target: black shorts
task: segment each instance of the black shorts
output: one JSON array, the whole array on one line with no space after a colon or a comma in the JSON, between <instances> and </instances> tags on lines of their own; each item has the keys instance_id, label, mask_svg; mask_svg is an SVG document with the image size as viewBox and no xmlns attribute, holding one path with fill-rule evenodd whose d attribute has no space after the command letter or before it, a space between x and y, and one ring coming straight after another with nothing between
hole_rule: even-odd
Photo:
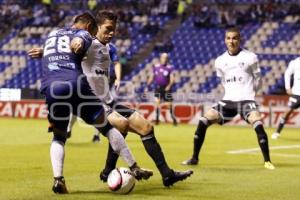
<instances>
[{"instance_id":1,"label":"black shorts","mask_svg":"<svg viewBox=\"0 0 300 200\"><path fill-rule=\"evenodd\" d=\"M119 103L113 102L112 106L111 106L113 110L114 110L124 117L128 119L136 110L130 108Z\"/></svg>"},{"instance_id":2,"label":"black shorts","mask_svg":"<svg viewBox=\"0 0 300 200\"><path fill-rule=\"evenodd\" d=\"M300 96L296 95L293 95L290 97L289 98L288 106L292 109L296 109L300 107Z\"/></svg>"},{"instance_id":3,"label":"black shorts","mask_svg":"<svg viewBox=\"0 0 300 200\"><path fill-rule=\"evenodd\" d=\"M248 123L249 123L247 119L251 111L258 111L258 105L256 102L256 101L249 100L236 102L225 100L220 100L217 105L212 108L216 110L219 112L221 119L219 123L219 124L223 124L228 122L230 121L238 114Z\"/></svg>"},{"instance_id":4,"label":"black shorts","mask_svg":"<svg viewBox=\"0 0 300 200\"><path fill-rule=\"evenodd\" d=\"M166 87L157 87L155 90L155 97L159 99L161 99L166 102L170 102L173 101L172 93L170 91L166 91L165 88Z\"/></svg>"}]
</instances>

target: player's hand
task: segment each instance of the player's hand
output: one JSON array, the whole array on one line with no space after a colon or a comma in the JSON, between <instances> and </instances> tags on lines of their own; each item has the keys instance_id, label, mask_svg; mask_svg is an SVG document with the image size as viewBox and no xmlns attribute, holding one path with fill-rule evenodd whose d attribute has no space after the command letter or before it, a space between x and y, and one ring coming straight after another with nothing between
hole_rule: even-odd
<instances>
[{"instance_id":1,"label":"player's hand","mask_svg":"<svg viewBox=\"0 0 300 200\"><path fill-rule=\"evenodd\" d=\"M288 95L292 95L292 89L287 89L286 92Z\"/></svg>"},{"instance_id":2,"label":"player's hand","mask_svg":"<svg viewBox=\"0 0 300 200\"><path fill-rule=\"evenodd\" d=\"M43 48L36 47L31 49L27 52L28 54L31 58L41 58L43 55Z\"/></svg>"},{"instance_id":3,"label":"player's hand","mask_svg":"<svg viewBox=\"0 0 300 200\"><path fill-rule=\"evenodd\" d=\"M170 91L171 87L167 86L165 89L165 91Z\"/></svg>"},{"instance_id":4,"label":"player's hand","mask_svg":"<svg viewBox=\"0 0 300 200\"><path fill-rule=\"evenodd\" d=\"M71 42L71 49L74 53L79 54L81 50L83 47L83 40L80 38L74 38Z\"/></svg>"},{"instance_id":5,"label":"player's hand","mask_svg":"<svg viewBox=\"0 0 300 200\"><path fill-rule=\"evenodd\" d=\"M114 83L115 90L118 91L119 91L121 81L117 79L116 79Z\"/></svg>"}]
</instances>

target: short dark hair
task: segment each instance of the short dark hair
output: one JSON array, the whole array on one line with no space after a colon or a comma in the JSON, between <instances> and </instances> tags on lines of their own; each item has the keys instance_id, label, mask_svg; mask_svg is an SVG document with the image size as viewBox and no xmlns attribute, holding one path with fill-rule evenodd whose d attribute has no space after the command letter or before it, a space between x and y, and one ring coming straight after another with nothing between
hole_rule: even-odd
<instances>
[{"instance_id":1,"label":"short dark hair","mask_svg":"<svg viewBox=\"0 0 300 200\"><path fill-rule=\"evenodd\" d=\"M112 12L108 11L99 11L96 16L96 21L98 25L99 25L103 24L105 20L110 20L114 22L115 23L117 23L118 17L117 15Z\"/></svg>"},{"instance_id":2,"label":"short dark hair","mask_svg":"<svg viewBox=\"0 0 300 200\"><path fill-rule=\"evenodd\" d=\"M89 12L84 12L84 13L77 15L74 19L74 23L82 22L83 23L90 23L91 27L90 26L91 31L93 31L97 30L97 25L96 20L94 16L94 15Z\"/></svg>"},{"instance_id":3,"label":"short dark hair","mask_svg":"<svg viewBox=\"0 0 300 200\"><path fill-rule=\"evenodd\" d=\"M229 32L233 32L238 33L239 37L241 37L241 32L239 28L237 27L230 27L226 29L226 33Z\"/></svg>"}]
</instances>

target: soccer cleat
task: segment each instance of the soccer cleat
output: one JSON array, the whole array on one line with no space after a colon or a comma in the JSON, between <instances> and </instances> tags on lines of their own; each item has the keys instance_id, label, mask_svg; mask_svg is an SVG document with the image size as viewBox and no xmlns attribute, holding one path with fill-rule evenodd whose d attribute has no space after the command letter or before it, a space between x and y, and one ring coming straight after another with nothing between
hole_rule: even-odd
<instances>
[{"instance_id":1,"label":"soccer cleat","mask_svg":"<svg viewBox=\"0 0 300 200\"><path fill-rule=\"evenodd\" d=\"M274 132L271 137L271 138L275 140L279 138L280 137L280 133L276 132Z\"/></svg>"},{"instance_id":2,"label":"soccer cleat","mask_svg":"<svg viewBox=\"0 0 300 200\"><path fill-rule=\"evenodd\" d=\"M164 186L168 187L173 185L175 183L179 181L185 180L187 178L193 174L193 171L192 170L182 171L184 172L177 171L173 171L173 169L171 175L163 178L163 182Z\"/></svg>"},{"instance_id":3,"label":"soccer cleat","mask_svg":"<svg viewBox=\"0 0 300 200\"><path fill-rule=\"evenodd\" d=\"M142 180L142 179L146 180L150 178L153 174L154 173L150 170L141 168L136 164L135 164L131 167L130 168L130 169L134 175L137 180Z\"/></svg>"},{"instance_id":4,"label":"soccer cleat","mask_svg":"<svg viewBox=\"0 0 300 200\"><path fill-rule=\"evenodd\" d=\"M92 142L97 143L95 142L100 142L100 138L99 135L94 135L92 141Z\"/></svg>"},{"instance_id":5,"label":"soccer cleat","mask_svg":"<svg viewBox=\"0 0 300 200\"><path fill-rule=\"evenodd\" d=\"M107 171L103 170L102 170L99 177L100 177L100 180L104 182L107 182L108 176L110 172L110 170L107 174Z\"/></svg>"},{"instance_id":6,"label":"soccer cleat","mask_svg":"<svg viewBox=\"0 0 300 200\"><path fill-rule=\"evenodd\" d=\"M184 161L180 164L184 165L197 165L198 163L198 159L192 158L191 159Z\"/></svg>"},{"instance_id":7,"label":"soccer cleat","mask_svg":"<svg viewBox=\"0 0 300 200\"><path fill-rule=\"evenodd\" d=\"M65 182L65 181L64 177L57 177L59 178L54 178L54 183L52 189L54 193L63 194L67 194L68 192Z\"/></svg>"},{"instance_id":8,"label":"soccer cleat","mask_svg":"<svg viewBox=\"0 0 300 200\"><path fill-rule=\"evenodd\" d=\"M264 166L266 169L273 170L275 169L275 166L269 161L268 161L264 163Z\"/></svg>"}]
</instances>

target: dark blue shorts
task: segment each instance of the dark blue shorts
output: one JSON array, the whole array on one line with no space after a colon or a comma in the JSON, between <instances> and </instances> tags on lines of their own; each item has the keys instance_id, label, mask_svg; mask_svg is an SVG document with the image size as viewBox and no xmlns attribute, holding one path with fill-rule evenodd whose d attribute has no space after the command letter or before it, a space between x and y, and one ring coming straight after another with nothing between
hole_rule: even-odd
<instances>
[{"instance_id":1,"label":"dark blue shorts","mask_svg":"<svg viewBox=\"0 0 300 200\"><path fill-rule=\"evenodd\" d=\"M74 81L61 81L59 82L54 82L51 86L46 88L43 93L45 95L49 113L48 114L48 119L52 127L64 132L67 132L67 129L70 118L71 113L83 119L87 124L93 124L100 115L104 114L104 110L102 104L98 98L93 94L89 86L86 84Z\"/></svg>"}]
</instances>

